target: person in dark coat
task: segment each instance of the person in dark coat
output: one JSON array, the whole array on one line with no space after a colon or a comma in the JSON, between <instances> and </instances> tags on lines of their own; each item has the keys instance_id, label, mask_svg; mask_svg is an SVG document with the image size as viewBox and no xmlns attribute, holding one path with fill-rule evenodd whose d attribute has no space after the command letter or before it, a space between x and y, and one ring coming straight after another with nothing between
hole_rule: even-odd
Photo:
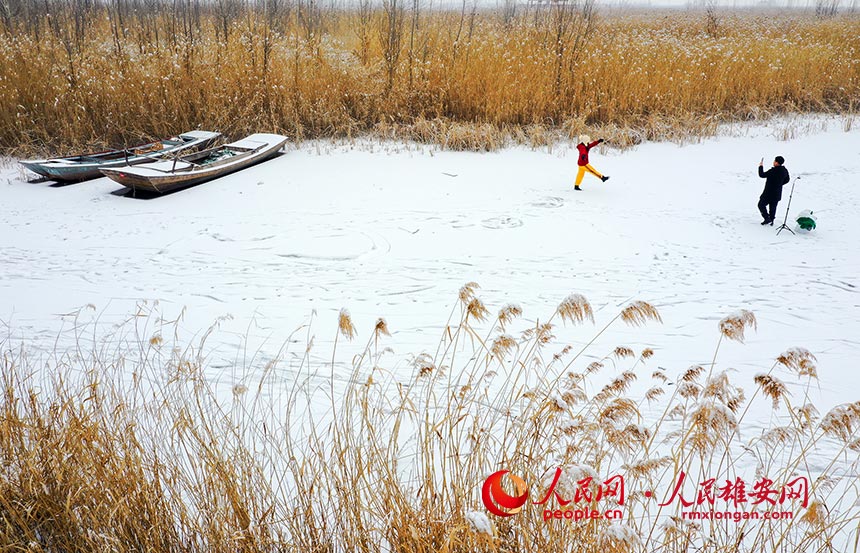
<instances>
[{"instance_id":1,"label":"person in dark coat","mask_svg":"<svg viewBox=\"0 0 860 553\"><path fill-rule=\"evenodd\" d=\"M762 225L773 225L776 214L777 205L782 196L782 187L790 181L789 171L784 166L784 158L781 156L776 156L772 168L766 171L763 170L763 161L759 163L758 171L759 177L766 179L765 186L758 204L758 208L763 218Z\"/></svg>"}]
</instances>

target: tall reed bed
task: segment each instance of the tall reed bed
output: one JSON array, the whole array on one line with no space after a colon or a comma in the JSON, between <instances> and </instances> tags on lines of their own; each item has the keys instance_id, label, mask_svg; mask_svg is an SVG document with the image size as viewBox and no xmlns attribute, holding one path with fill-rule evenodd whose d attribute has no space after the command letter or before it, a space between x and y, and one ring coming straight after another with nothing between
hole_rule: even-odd
<instances>
[{"instance_id":1,"label":"tall reed bed","mask_svg":"<svg viewBox=\"0 0 860 553\"><path fill-rule=\"evenodd\" d=\"M11 551L534 551L570 550L616 552L857 551L859 402L818 414L807 393L790 393L778 374L789 374L801 391L816 384L815 356L800 348L787 350L755 376L755 389L741 390L718 361L673 372L655 367L655 351L619 346L601 356L591 345L564 344L554 336L559 326L589 324L593 317L588 299L572 294L541 322L529 322L518 305L506 305L492 315L471 283L464 287L436 348L416 355L406 365L388 350L389 328L383 319L371 329L355 329L347 312L342 311L331 352L315 353L312 340L295 352L288 344L275 358L254 357L226 387L213 384L205 339L189 347L170 339L170 326L139 319L99 342L37 359L25 348L4 347L0 407L0 542ZM545 521L540 507L530 504L512 518L488 515L480 499L484 479L503 468L523 478L536 502L560 468L557 491L570 500L583 477L625 476L627 492L622 521ZM660 507L683 470L693 482L768 477L778 486L800 475L810 478L809 502L741 508L763 512L792 510L793 519L736 522L684 520L679 502ZM659 313L646 302L632 302L596 333L595 339L621 325L659 324ZM755 326L754 314L742 311L722 319L714 341L742 340ZM770 426L762 428L746 413L760 400L773 405ZM361 333L365 345L343 349ZM638 380L648 392L631 394ZM707 504L685 510L709 511Z\"/></svg>"},{"instance_id":2,"label":"tall reed bed","mask_svg":"<svg viewBox=\"0 0 860 553\"><path fill-rule=\"evenodd\" d=\"M860 21L855 15L822 17L799 11L782 14L751 12L598 13L592 0L575 0L538 8L509 3L505 9L486 11L464 4L461 10L443 11L423 2L361 0L352 8L325 7L312 0L264 2L253 6L229 0L208 4L120 1L107 4L50 1L12 3L0 20L5 38L0 42L0 146L9 154L38 151L58 153L88 146L130 143L146 136L161 136L200 126L236 135L261 130L284 132L296 138L376 136L413 139L459 149L494 149L511 140L539 146L591 129L623 146L647 139L681 139L712 134L720 122L761 118L782 112L856 112L860 88Z\"/></svg>"}]
</instances>

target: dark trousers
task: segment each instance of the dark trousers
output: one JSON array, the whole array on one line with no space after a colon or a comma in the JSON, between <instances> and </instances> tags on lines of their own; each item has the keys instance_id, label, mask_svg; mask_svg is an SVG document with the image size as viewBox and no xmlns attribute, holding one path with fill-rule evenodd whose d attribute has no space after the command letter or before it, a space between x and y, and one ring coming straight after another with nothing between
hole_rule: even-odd
<instances>
[{"instance_id":1,"label":"dark trousers","mask_svg":"<svg viewBox=\"0 0 860 553\"><path fill-rule=\"evenodd\" d=\"M774 199L766 198L762 195L758 204L758 208L763 218L768 221L773 221L775 220L777 205L779 201Z\"/></svg>"}]
</instances>

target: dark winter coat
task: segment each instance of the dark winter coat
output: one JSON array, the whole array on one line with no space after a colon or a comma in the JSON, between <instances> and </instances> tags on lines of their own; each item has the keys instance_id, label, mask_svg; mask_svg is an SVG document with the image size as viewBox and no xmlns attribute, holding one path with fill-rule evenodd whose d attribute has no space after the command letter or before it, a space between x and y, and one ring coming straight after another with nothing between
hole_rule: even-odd
<instances>
[{"instance_id":1,"label":"dark winter coat","mask_svg":"<svg viewBox=\"0 0 860 553\"><path fill-rule=\"evenodd\" d=\"M580 142L577 146L579 153L578 166L585 166L589 164L589 150L600 143L602 140L598 140L586 145Z\"/></svg>"},{"instance_id":2,"label":"dark winter coat","mask_svg":"<svg viewBox=\"0 0 860 553\"><path fill-rule=\"evenodd\" d=\"M770 201L780 201L782 197L782 187L790 181L789 171L783 165L777 165L765 172L761 166L757 167L760 178L766 178L765 186L760 199Z\"/></svg>"}]
</instances>

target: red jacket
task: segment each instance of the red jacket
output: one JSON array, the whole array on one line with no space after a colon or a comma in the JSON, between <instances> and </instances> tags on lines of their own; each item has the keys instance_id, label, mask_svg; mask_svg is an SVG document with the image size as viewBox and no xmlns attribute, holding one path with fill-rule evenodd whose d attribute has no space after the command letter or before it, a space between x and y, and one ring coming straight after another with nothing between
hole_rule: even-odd
<instances>
[{"instance_id":1,"label":"red jacket","mask_svg":"<svg viewBox=\"0 0 860 553\"><path fill-rule=\"evenodd\" d=\"M576 146L579 152L578 166L584 166L589 164L589 150L600 143L599 139L598 141L591 142L591 143L587 145L580 143Z\"/></svg>"}]
</instances>

